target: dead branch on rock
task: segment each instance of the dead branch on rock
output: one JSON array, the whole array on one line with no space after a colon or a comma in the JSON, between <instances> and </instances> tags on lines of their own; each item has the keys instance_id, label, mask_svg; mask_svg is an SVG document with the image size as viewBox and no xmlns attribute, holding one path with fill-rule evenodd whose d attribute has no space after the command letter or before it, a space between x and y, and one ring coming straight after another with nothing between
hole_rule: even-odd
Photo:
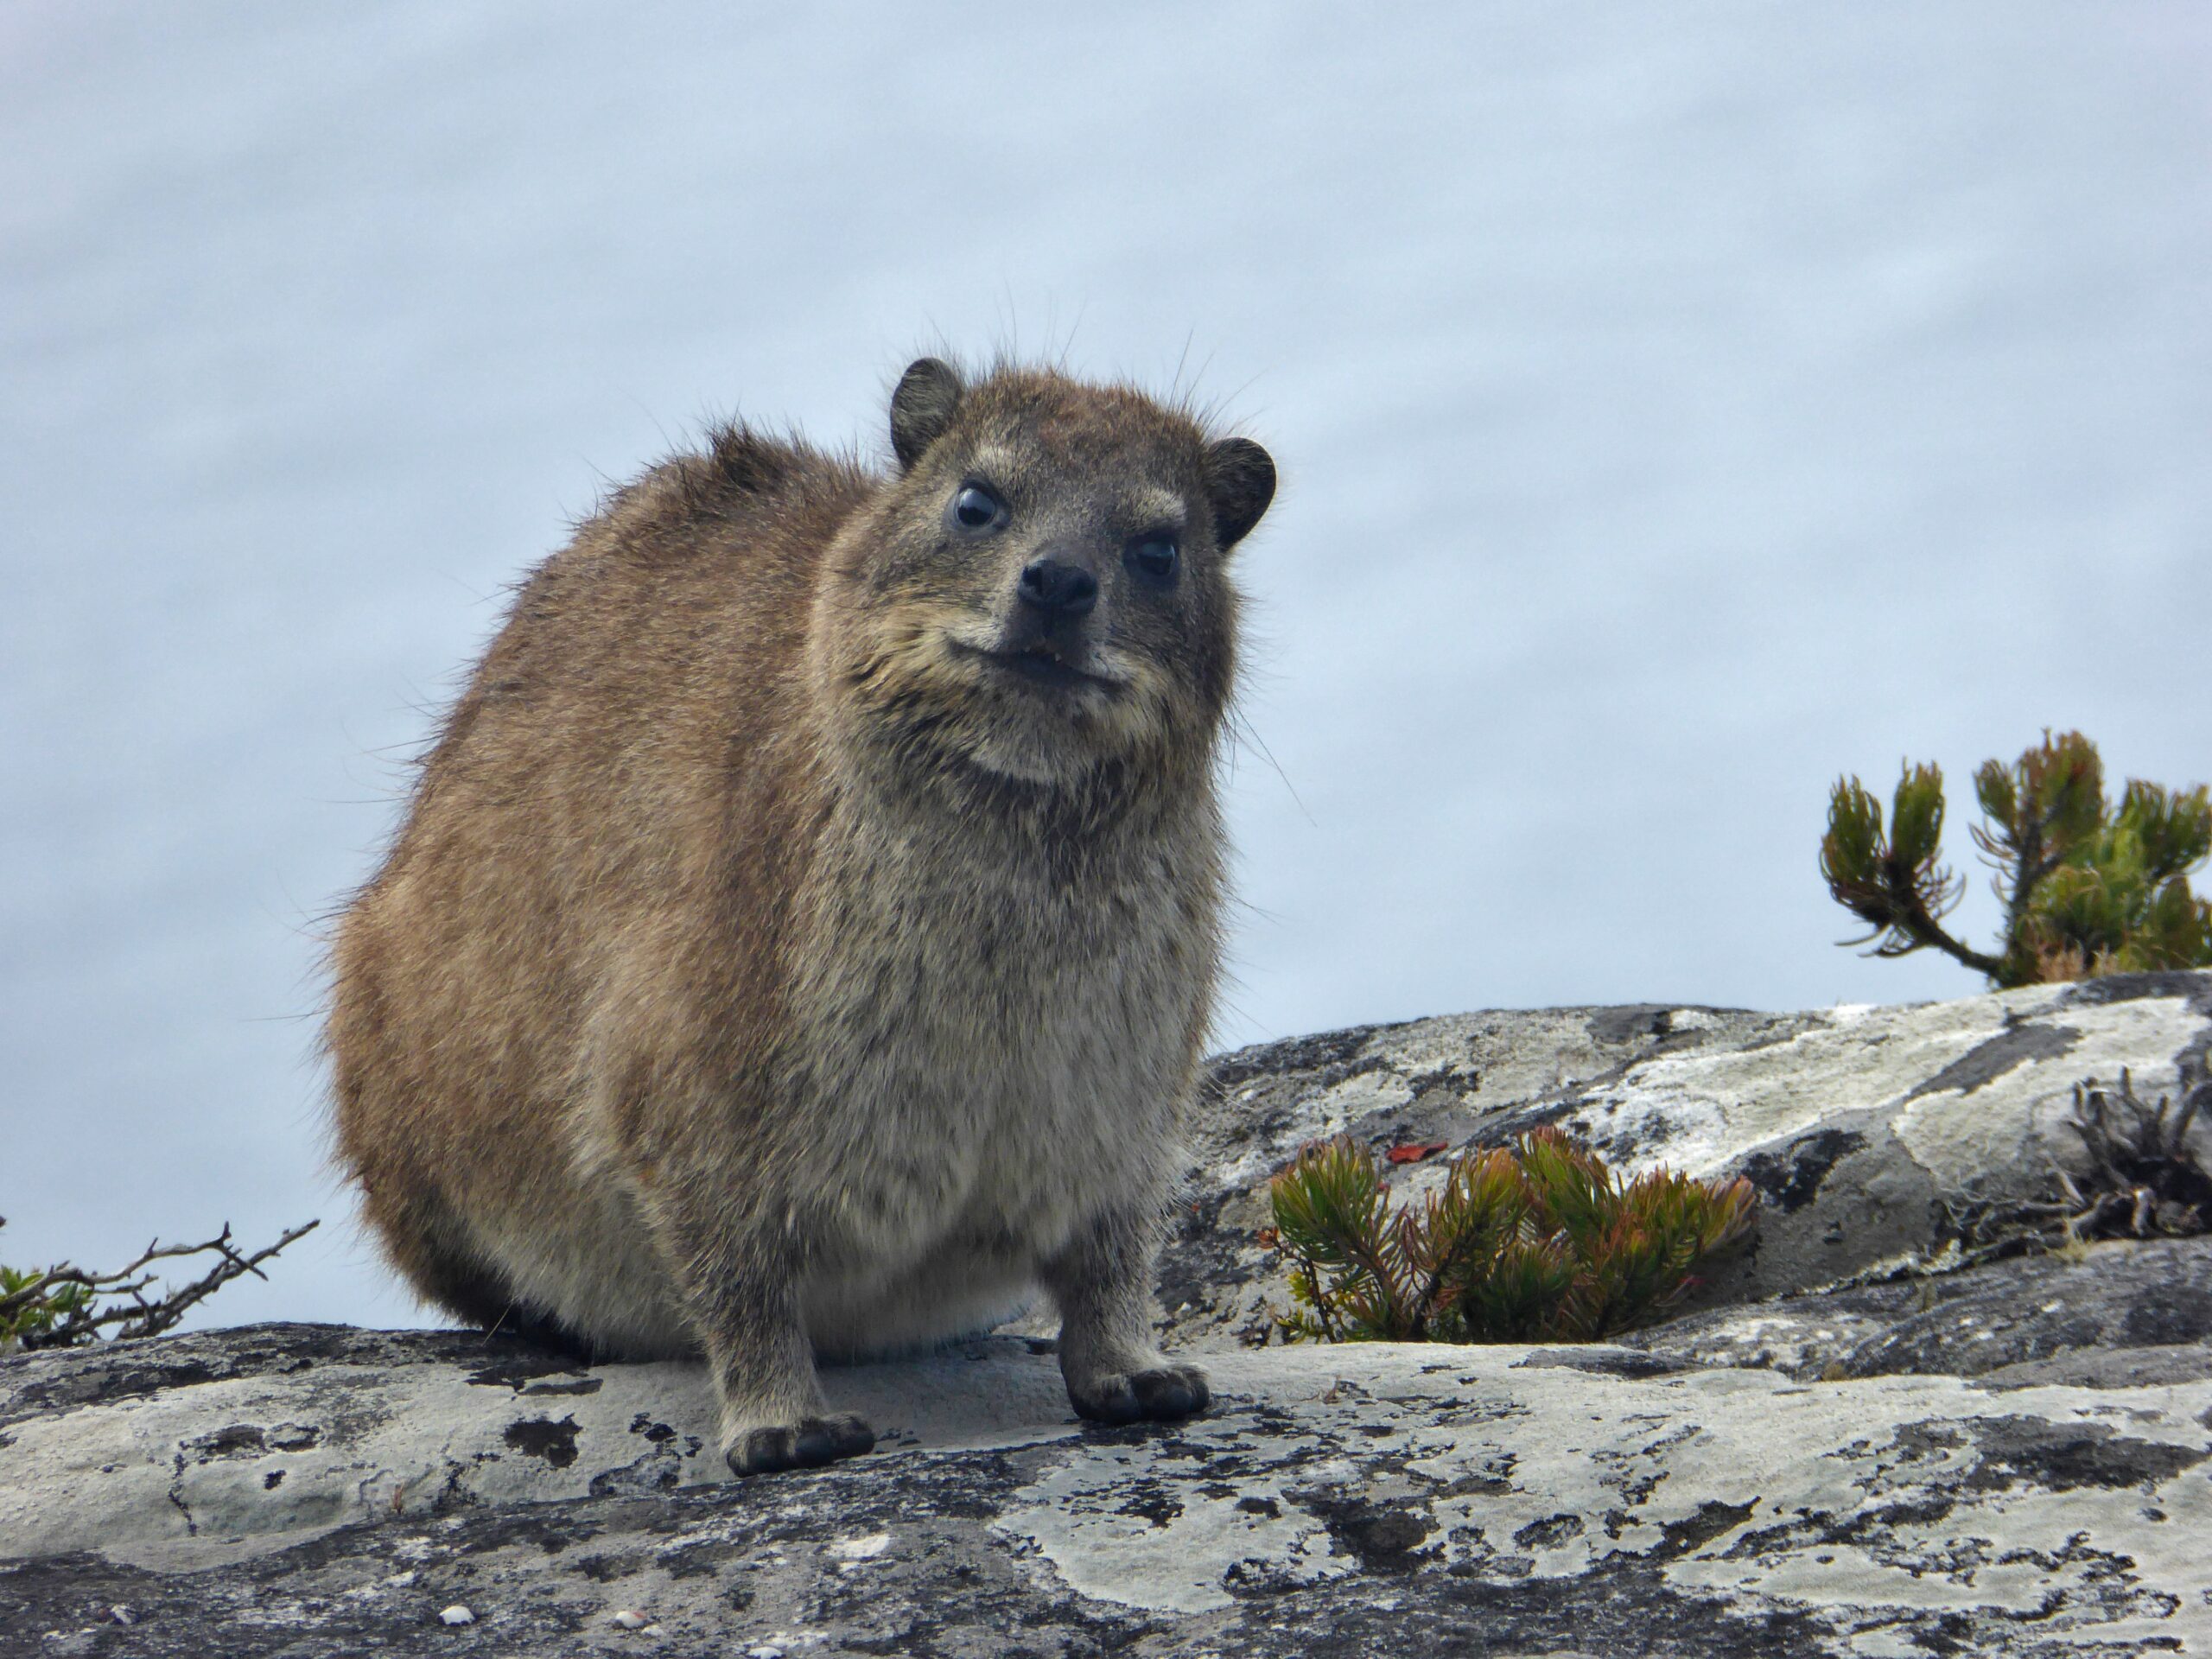
<instances>
[{"instance_id":1,"label":"dead branch on rock","mask_svg":"<svg viewBox=\"0 0 2212 1659\"><path fill-rule=\"evenodd\" d=\"M2131 1071L2123 1068L2116 1091L2089 1078L2075 1085L2069 1128L2081 1139L2088 1158L2088 1169L2071 1173L2054 1161L2047 1191L2031 1198L1984 1198L1972 1194L1941 1207L1937 1229L1945 1268L1967 1267L2029 1253L2063 1252L2102 1240L2191 1236L2212 1231L2212 1178L2189 1133L2212 1103L2212 1080L2202 1058L2183 1062L2177 1094L2148 1104L2135 1094Z\"/></svg>"},{"instance_id":2,"label":"dead branch on rock","mask_svg":"<svg viewBox=\"0 0 2212 1659\"><path fill-rule=\"evenodd\" d=\"M217 1236L200 1243L164 1245L156 1239L129 1265L115 1274L92 1273L66 1262L29 1274L0 1268L0 1346L13 1344L28 1350L68 1346L106 1338L119 1340L153 1336L175 1326L191 1308L231 1281L250 1273L265 1279L259 1265L319 1225L319 1218L288 1230L274 1243L247 1255L235 1245L228 1223ZM157 1276L147 1271L156 1262L212 1254L219 1258L207 1272L191 1283L153 1295Z\"/></svg>"},{"instance_id":3,"label":"dead branch on rock","mask_svg":"<svg viewBox=\"0 0 2212 1659\"><path fill-rule=\"evenodd\" d=\"M2164 1094L2152 1107L2135 1096L2131 1073L2123 1067L2117 1093L2099 1086L2094 1078L2075 1086L2070 1127L2082 1139L2091 1167L2080 1181L2060 1168L2056 1180L2073 1210L2065 1221L2069 1233L2080 1239L2193 1236L2206 1231L2212 1214L2212 1179L2188 1140L2190 1128L2212 1098L2203 1060L2183 1064L2177 1112Z\"/></svg>"}]
</instances>

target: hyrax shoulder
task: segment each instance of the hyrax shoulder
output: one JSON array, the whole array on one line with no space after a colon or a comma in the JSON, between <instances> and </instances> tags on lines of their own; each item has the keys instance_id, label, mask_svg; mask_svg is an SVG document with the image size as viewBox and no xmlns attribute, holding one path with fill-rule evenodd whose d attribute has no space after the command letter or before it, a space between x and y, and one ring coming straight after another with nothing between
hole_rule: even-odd
<instances>
[{"instance_id":1,"label":"hyrax shoulder","mask_svg":"<svg viewBox=\"0 0 2212 1659\"><path fill-rule=\"evenodd\" d=\"M401 835L339 930L330 1020L340 1155L391 1258L423 1294L466 1319L530 1326L607 1354L706 1354L723 1400L725 1450L741 1471L864 1450L867 1429L823 1405L811 1357L935 1340L988 1322L1041 1281L1063 1311L1062 1362L1078 1410L1117 1420L1201 1408L1203 1379L1159 1357L1148 1335L1150 1261L1214 992L1224 865L1213 762L1235 675L1237 603L1230 556L1273 496L1267 454L1131 391L1009 369L973 384L925 359L893 394L887 474L734 429L630 485L529 579L423 768Z\"/></svg>"}]
</instances>

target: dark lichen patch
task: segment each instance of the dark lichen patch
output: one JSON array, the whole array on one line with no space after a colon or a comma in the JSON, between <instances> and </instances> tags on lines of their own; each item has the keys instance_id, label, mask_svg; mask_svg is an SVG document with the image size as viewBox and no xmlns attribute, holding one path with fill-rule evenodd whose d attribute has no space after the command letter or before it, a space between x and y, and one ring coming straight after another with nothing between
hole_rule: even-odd
<instances>
[{"instance_id":1,"label":"dark lichen patch","mask_svg":"<svg viewBox=\"0 0 2212 1659\"><path fill-rule=\"evenodd\" d=\"M1287 1497L1325 1525L1333 1545L1369 1572L1394 1574L1408 1573L1427 1558L1421 1548L1436 1528L1428 1513L1412 1505L1383 1502L1328 1489L1309 1489L1289 1492Z\"/></svg>"},{"instance_id":2,"label":"dark lichen patch","mask_svg":"<svg viewBox=\"0 0 2212 1659\"><path fill-rule=\"evenodd\" d=\"M587 1490L594 1497L639 1497L673 1490L680 1484L682 1473L681 1459L669 1447L657 1447L625 1465L593 1475Z\"/></svg>"},{"instance_id":3,"label":"dark lichen patch","mask_svg":"<svg viewBox=\"0 0 2212 1659\"><path fill-rule=\"evenodd\" d=\"M1276 1078L1293 1074L1312 1074L1300 1077L1300 1082L1315 1090L1330 1087L1351 1077L1382 1068L1385 1062L1382 1056L1363 1052L1377 1034L1401 1027L1394 1024L1354 1027L1252 1046L1216 1058L1209 1067L1206 1087L1225 1092L1256 1077Z\"/></svg>"},{"instance_id":4,"label":"dark lichen patch","mask_svg":"<svg viewBox=\"0 0 2212 1659\"><path fill-rule=\"evenodd\" d=\"M1954 1090L1967 1096L2025 1063L2059 1058L2073 1050L2082 1035L2077 1028L2055 1024L2015 1024L1981 1043L1910 1092L1907 1102L1930 1094Z\"/></svg>"},{"instance_id":5,"label":"dark lichen patch","mask_svg":"<svg viewBox=\"0 0 2212 1659\"><path fill-rule=\"evenodd\" d=\"M1160 1480L1144 1479L1135 1483L1135 1491L1127 1500L1116 1507L1115 1513L1146 1520L1152 1527L1163 1529L1184 1513L1185 1506Z\"/></svg>"},{"instance_id":6,"label":"dark lichen patch","mask_svg":"<svg viewBox=\"0 0 2212 1659\"><path fill-rule=\"evenodd\" d=\"M1963 1491L1992 1491L2025 1487L2054 1491L2153 1486L2204 1462L2212 1450L2124 1436L2102 1423L2058 1423L2022 1415L1968 1419L1978 1455L1976 1465L1958 1483Z\"/></svg>"},{"instance_id":7,"label":"dark lichen patch","mask_svg":"<svg viewBox=\"0 0 2212 1659\"><path fill-rule=\"evenodd\" d=\"M2212 1288L2202 1284L2177 1283L2168 1287L2163 1294L2144 1299L2127 1307L2120 1323L2119 1337L2125 1346L2152 1347L2202 1342L2212 1337Z\"/></svg>"},{"instance_id":8,"label":"dark lichen patch","mask_svg":"<svg viewBox=\"0 0 2212 1659\"><path fill-rule=\"evenodd\" d=\"M1648 1144L1666 1145L1673 1137L1678 1125L1671 1114L1655 1109L1627 1122L1611 1118L1604 1125L1595 1124L1580 1112L1585 1102L1579 1096L1528 1114L1509 1114L1500 1127L1510 1122L1515 1134L1534 1127L1539 1117L1562 1120L1568 1131L1611 1160L1618 1162L1630 1158ZM1530 1120L1524 1125L1520 1120L1525 1116Z\"/></svg>"},{"instance_id":9,"label":"dark lichen patch","mask_svg":"<svg viewBox=\"0 0 2212 1659\"><path fill-rule=\"evenodd\" d=\"M314 1426L285 1422L269 1427L250 1424L233 1424L185 1441L180 1455L196 1464L254 1459L277 1452L298 1452L312 1448L321 1441L321 1430Z\"/></svg>"},{"instance_id":10,"label":"dark lichen patch","mask_svg":"<svg viewBox=\"0 0 2212 1659\"><path fill-rule=\"evenodd\" d=\"M2103 976L2076 982L2064 988L2067 1003L2086 1006L2100 1006L2147 998L2174 998L2184 1000L2195 1012L2212 1018L2212 976L2202 971L2170 970Z\"/></svg>"},{"instance_id":11,"label":"dark lichen patch","mask_svg":"<svg viewBox=\"0 0 2212 1659\"><path fill-rule=\"evenodd\" d=\"M1503 1497L1514 1490L1511 1476L1518 1460L1508 1452L1494 1458L1482 1470L1461 1473L1435 1484L1427 1495L1433 1500L1471 1496Z\"/></svg>"},{"instance_id":12,"label":"dark lichen patch","mask_svg":"<svg viewBox=\"0 0 2212 1659\"><path fill-rule=\"evenodd\" d=\"M1667 1523L1662 1528L1662 1540L1652 1553L1655 1559L1670 1560L1700 1548L1748 1521L1757 1510L1757 1498L1734 1504L1713 1499L1700 1503L1692 1516Z\"/></svg>"},{"instance_id":13,"label":"dark lichen patch","mask_svg":"<svg viewBox=\"0 0 2212 1659\"><path fill-rule=\"evenodd\" d=\"M1585 1524L1581 1517L1572 1513L1562 1512L1529 1523L1513 1533L1513 1544L1523 1551L1555 1548L1584 1535Z\"/></svg>"},{"instance_id":14,"label":"dark lichen patch","mask_svg":"<svg viewBox=\"0 0 2212 1659\"><path fill-rule=\"evenodd\" d=\"M1516 1363L1515 1369L1559 1369L1634 1380L1675 1374L1696 1368L1687 1360L1602 1346L1580 1350L1573 1347L1535 1349Z\"/></svg>"},{"instance_id":15,"label":"dark lichen patch","mask_svg":"<svg viewBox=\"0 0 2212 1659\"><path fill-rule=\"evenodd\" d=\"M0 1416L0 1426L76 1406L149 1396L171 1389L218 1380L217 1367L194 1358L180 1358L147 1363L130 1354L111 1358L112 1350L89 1348L35 1357L52 1375L36 1379L16 1390ZM90 1358L94 1363L70 1365L66 1362ZM22 1365L29 1357L14 1357L9 1363Z\"/></svg>"},{"instance_id":16,"label":"dark lichen patch","mask_svg":"<svg viewBox=\"0 0 2212 1659\"><path fill-rule=\"evenodd\" d=\"M1767 1203L1785 1214L1793 1212L1816 1198L1826 1179L1842 1159L1866 1147L1866 1137L1854 1131L1827 1128L1796 1139L1778 1153L1757 1152L1744 1160L1742 1171Z\"/></svg>"},{"instance_id":17,"label":"dark lichen patch","mask_svg":"<svg viewBox=\"0 0 2212 1659\"><path fill-rule=\"evenodd\" d=\"M222 1460L257 1458L267 1454L269 1449L265 1433L260 1427L252 1425L232 1425L184 1442L184 1452L196 1462L204 1463Z\"/></svg>"},{"instance_id":18,"label":"dark lichen patch","mask_svg":"<svg viewBox=\"0 0 2212 1659\"><path fill-rule=\"evenodd\" d=\"M575 1440L580 1428L572 1415L556 1421L543 1417L523 1420L509 1424L502 1436L505 1445L525 1455L541 1457L556 1469L573 1465L579 1455Z\"/></svg>"},{"instance_id":19,"label":"dark lichen patch","mask_svg":"<svg viewBox=\"0 0 2212 1659\"><path fill-rule=\"evenodd\" d=\"M1781 1554L1832 1547L1883 1548L1899 1529L1919 1531L1939 1525L1957 1508L1955 1498L1933 1495L1858 1509L1841 1515L1815 1510L1798 1510L1786 1518L1741 1531L1718 1556L1729 1560L1760 1560ZM1741 1525L1751 1518L1748 1511L1732 1524Z\"/></svg>"},{"instance_id":20,"label":"dark lichen patch","mask_svg":"<svg viewBox=\"0 0 2212 1659\"><path fill-rule=\"evenodd\" d=\"M505 1386L519 1392L550 1377L585 1377L582 1368L567 1357L531 1346L517 1344L513 1349L472 1371L466 1379L471 1384L488 1387Z\"/></svg>"}]
</instances>

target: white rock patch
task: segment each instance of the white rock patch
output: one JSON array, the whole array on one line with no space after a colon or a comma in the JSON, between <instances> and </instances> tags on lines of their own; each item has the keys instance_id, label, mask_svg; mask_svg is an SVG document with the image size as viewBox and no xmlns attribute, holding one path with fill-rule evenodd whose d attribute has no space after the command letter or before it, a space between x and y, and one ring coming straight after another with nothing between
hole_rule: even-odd
<instances>
[{"instance_id":1,"label":"white rock patch","mask_svg":"<svg viewBox=\"0 0 2212 1659\"><path fill-rule=\"evenodd\" d=\"M2030 1611L2060 1604L2044 1630L2109 1641L2117 1629L2212 1643L2212 1559L2200 1547L2212 1505L2206 1462L2212 1383L2118 1391L2037 1388L1993 1395L1958 1379L1904 1376L1806 1386L1770 1373L1722 1370L1630 1381L1561 1369L1515 1369L1522 1349L1480 1349L1441 1360L1433 1347L1363 1344L1218 1357L1214 1376L1229 1409L1163 1443L1072 1453L1015 1498L999 1526L1033 1546L1070 1586L1096 1598L1166 1611L1201 1612L1230 1605L1232 1583L1311 1582L1352 1571L1357 1548L1315 1518L1332 1512L1387 1511L1402 1548L1422 1560L1505 1579L1586 1577L1614 1558L1649 1557L1683 1590L1725 1588L1743 1608L1808 1611L1853 1628L1929 1609ZM1256 1426L1250 1410L1294 1405L1296 1429ZM1227 1492L1205 1494L1207 1459L1224 1459Z\"/></svg>"}]
</instances>

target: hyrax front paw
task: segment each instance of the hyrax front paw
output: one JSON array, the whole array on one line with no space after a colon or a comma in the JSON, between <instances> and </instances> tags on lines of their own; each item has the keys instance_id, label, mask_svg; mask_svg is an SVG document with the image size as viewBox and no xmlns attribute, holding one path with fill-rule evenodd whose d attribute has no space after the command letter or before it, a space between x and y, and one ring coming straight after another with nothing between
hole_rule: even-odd
<instances>
[{"instance_id":1,"label":"hyrax front paw","mask_svg":"<svg viewBox=\"0 0 2212 1659\"><path fill-rule=\"evenodd\" d=\"M793 1423L761 1426L741 1431L726 1449L726 1459L734 1473L741 1476L827 1465L835 1460L867 1452L874 1447L875 1436L864 1421L854 1413L802 1418Z\"/></svg>"},{"instance_id":2,"label":"hyrax front paw","mask_svg":"<svg viewBox=\"0 0 2212 1659\"><path fill-rule=\"evenodd\" d=\"M1079 1417L1105 1423L1125 1424L1144 1420L1173 1421L1204 1413L1211 1402L1210 1390L1204 1373L1193 1366L1162 1363L1135 1370L1101 1372L1081 1380L1068 1378L1071 1402Z\"/></svg>"}]
</instances>

